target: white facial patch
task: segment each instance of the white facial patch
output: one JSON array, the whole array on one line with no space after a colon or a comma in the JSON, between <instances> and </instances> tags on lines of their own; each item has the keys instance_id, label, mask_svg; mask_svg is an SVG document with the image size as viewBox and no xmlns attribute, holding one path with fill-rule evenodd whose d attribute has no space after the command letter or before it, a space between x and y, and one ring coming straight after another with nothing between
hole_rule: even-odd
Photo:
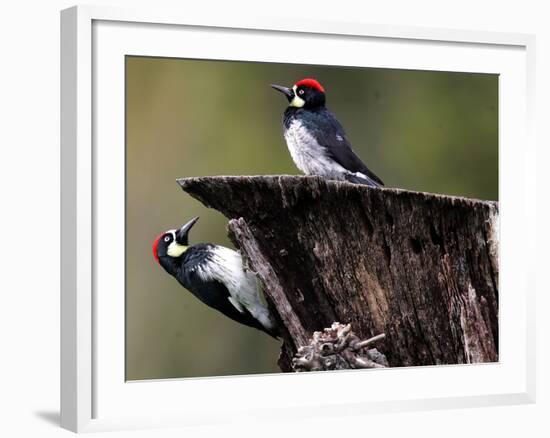
<instances>
[{"instance_id":1,"label":"white facial patch","mask_svg":"<svg viewBox=\"0 0 550 438\"><path fill-rule=\"evenodd\" d=\"M173 238L172 242L170 244L167 249L167 255L171 256L176 258L179 257L187 250L188 246L183 245L179 244L176 240L176 233L175 231L171 231Z\"/></svg>"},{"instance_id":2,"label":"white facial patch","mask_svg":"<svg viewBox=\"0 0 550 438\"><path fill-rule=\"evenodd\" d=\"M294 95L294 97L290 103L289 102L289 106L294 107L300 108L304 106L305 104L305 100L304 100L298 96L297 91L297 87L295 84L293 87Z\"/></svg>"}]
</instances>

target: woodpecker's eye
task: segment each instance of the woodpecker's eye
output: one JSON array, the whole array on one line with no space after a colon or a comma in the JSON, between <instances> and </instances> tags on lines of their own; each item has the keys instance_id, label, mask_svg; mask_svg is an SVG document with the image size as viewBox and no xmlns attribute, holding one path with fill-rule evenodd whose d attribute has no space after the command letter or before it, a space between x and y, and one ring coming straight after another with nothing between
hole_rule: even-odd
<instances>
[{"instance_id":1,"label":"woodpecker's eye","mask_svg":"<svg viewBox=\"0 0 550 438\"><path fill-rule=\"evenodd\" d=\"M165 242L169 242L171 240L171 236L167 235L169 236L165 236L164 239Z\"/></svg>"},{"instance_id":2,"label":"woodpecker's eye","mask_svg":"<svg viewBox=\"0 0 550 438\"><path fill-rule=\"evenodd\" d=\"M304 94L304 90L302 89L298 91L299 96L300 95L303 95Z\"/></svg>"}]
</instances>

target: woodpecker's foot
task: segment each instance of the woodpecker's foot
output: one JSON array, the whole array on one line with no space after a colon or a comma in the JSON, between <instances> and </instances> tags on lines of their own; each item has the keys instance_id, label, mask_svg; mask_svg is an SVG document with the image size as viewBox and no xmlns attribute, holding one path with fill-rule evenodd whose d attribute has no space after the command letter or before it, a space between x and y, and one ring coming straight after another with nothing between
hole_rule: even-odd
<instances>
[{"instance_id":1,"label":"woodpecker's foot","mask_svg":"<svg viewBox=\"0 0 550 438\"><path fill-rule=\"evenodd\" d=\"M365 340L360 339L352 332L350 323L346 325L336 322L329 328L325 328L323 332L314 332L313 336L308 345L299 348L292 362L293 369L298 372L305 371L316 371L346 369L380 368L389 367L386 357L375 348L366 348L386 338L384 333Z\"/></svg>"}]
</instances>

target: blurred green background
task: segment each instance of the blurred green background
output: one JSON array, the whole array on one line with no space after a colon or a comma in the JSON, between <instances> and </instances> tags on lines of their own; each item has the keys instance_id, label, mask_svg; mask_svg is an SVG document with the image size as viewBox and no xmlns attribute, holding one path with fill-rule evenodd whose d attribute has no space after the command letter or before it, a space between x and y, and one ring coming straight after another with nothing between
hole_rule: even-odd
<instances>
[{"instance_id":1,"label":"blurred green background","mask_svg":"<svg viewBox=\"0 0 550 438\"><path fill-rule=\"evenodd\" d=\"M126 370L128 380L246 374L276 372L279 343L261 332L238 324L202 304L183 288L153 260L151 245L156 236L166 230L180 226L195 215L201 218L191 233L191 243L211 242L232 247L226 233L226 218L184 194L175 181L178 177L207 175L274 174L298 174L282 137L282 116L287 99L269 87L270 82L290 86L303 77L317 78L327 90L327 105L339 118L358 154L387 186L495 200L498 195L498 79L496 75L255 63L208 61L138 57L126 57L126 145L127 211Z\"/></svg>"}]
</instances>

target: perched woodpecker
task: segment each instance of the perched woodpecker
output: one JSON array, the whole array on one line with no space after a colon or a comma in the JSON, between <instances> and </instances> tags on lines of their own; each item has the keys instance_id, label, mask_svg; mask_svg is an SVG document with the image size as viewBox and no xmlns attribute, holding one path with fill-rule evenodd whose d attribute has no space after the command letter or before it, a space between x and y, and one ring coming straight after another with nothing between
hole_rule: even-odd
<instances>
[{"instance_id":1,"label":"perched woodpecker","mask_svg":"<svg viewBox=\"0 0 550 438\"><path fill-rule=\"evenodd\" d=\"M383 181L371 171L367 167L354 152L343 128L331 111L326 108L325 103L326 99L324 87L316 80L307 78L299 81L291 88L278 85L270 85L276 90L283 93L287 97L289 105L284 114L283 124L284 130L284 137L293 160L297 167L306 175L317 175L332 180L342 180L377 187L383 186Z\"/></svg>"},{"instance_id":2,"label":"perched woodpecker","mask_svg":"<svg viewBox=\"0 0 550 438\"><path fill-rule=\"evenodd\" d=\"M263 331L274 337L278 337L278 332L267 308L261 299L259 285L254 274L244 271L241 255L234 250L221 246L208 243L189 245L188 240L189 231L197 221L197 216L178 229L169 230L163 233L153 242L153 254L156 261L171 275L202 302L240 323Z\"/></svg>"}]
</instances>

